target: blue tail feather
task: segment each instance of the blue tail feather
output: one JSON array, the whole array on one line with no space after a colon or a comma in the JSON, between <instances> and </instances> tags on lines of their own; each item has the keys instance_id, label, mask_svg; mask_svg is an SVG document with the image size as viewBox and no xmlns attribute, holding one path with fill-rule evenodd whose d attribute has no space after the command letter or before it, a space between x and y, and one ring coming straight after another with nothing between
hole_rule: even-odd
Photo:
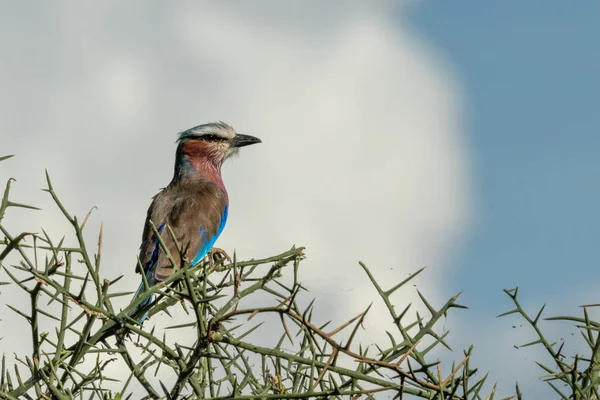
<instances>
[{"instance_id":1,"label":"blue tail feather","mask_svg":"<svg viewBox=\"0 0 600 400\"><path fill-rule=\"evenodd\" d=\"M135 308L127 314L128 316L138 321L138 323L142 324L148 316L147 310L143 315L139 316L139 311L152 302L154 296L152 295L147 298ZM143 279L135 294L133 298L135 300L141 293L145 291L144 282ZM151 268L146 273L146 281L149 281L151 276Z\"/></svg>"},{"instance_id":2,"label":"blue tail feather","mask_svg":"<svg viewBox=\"0 0 600 400\"><path fill-rule=\"evenodd\" d=\"M159 240L155 236L154 243L154 249L150 261L145 269L146 280L150 285L150 281L151 281L154 264L157 260L159 255ZM139 316L138 315L141 309L147 306L152 301L154 296L150 296L128 314L132 318L137 320L141 325L148 316L148 312L145 312L143 315ZM143 279L140 285L133 298L134 301L145 289ZM157 229L159 234L162 234L163 231L166 225L167 224L163 222Z\"/></svg>"}]
</instances>

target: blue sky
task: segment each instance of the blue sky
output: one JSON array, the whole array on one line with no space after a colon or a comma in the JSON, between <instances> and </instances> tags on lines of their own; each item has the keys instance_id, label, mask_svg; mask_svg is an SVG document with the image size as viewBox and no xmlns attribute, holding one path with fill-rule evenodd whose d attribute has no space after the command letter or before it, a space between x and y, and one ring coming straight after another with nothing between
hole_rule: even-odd
<instances>
[{"instance_id":1,"label":"blue sky","mask_svg":"<svg viewBox=\"0 0 600 400\"><path fill-rule=\"evenodd\" d=\"M449 65L459 79L465 104L465 132L470 152L474 199L474 225L450 270L454 271L451 287L465 289L464 300L470 307L470 317L502 328L502 324L489 318L512 306L500 289L520 286L523 302L533 312L545 302L550 303L545 314L579 313L578 305L598 302L597 287L600 277L600 214L598 210L600 203L600 115L598 108L600 93L600 54L598 50L600 2L520 1L491 2L462 1L458 2L418 2L407 22ZM517 319L503 321L508 329Z\"/></svg>"},{"instance_id":2,"label":"blue sky","mask_svg":"<svg viewBox=\"0 0 600 400\"><path fill-rule=\"evenodd\" d=\"M600 235L600 186L597 182L600 175L600 115L598 108L600 89L600 53L597 49L600 30L597 20L600 10L600 3L534 2L506 2L488 3L466 1L462 2L421 2L415 9L411 21L414 27L448 62L460 79L466 104L466 132L473 162L471 173L474 181L476 224L456 262L457 280L466 284L474 296L488 298L491 290L518 284L530 291L552 298L558 293L594 284L600 278L598 242Z\"/></svg>"}]
</instances>

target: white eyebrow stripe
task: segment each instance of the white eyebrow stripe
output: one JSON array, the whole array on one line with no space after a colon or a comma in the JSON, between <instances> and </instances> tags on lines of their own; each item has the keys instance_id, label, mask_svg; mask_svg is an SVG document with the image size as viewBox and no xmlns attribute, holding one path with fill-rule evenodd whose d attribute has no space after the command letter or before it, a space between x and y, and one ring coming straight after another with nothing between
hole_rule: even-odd
<instances>
[{"instance_id":1,"label":"white eyebrow stripe","mask_svg":"<svg viewBox=\"0 0 600 400\"><path fill-rule=\"evenodd\" d=\"M180 133L179 134L179 141L194 137L199 137L211 135L214 135L224 139L232 139L236 134L234 128L222 121L217 121L219 122L215 122L199 125L194 127Z\"/></svg>"}]
</instances>

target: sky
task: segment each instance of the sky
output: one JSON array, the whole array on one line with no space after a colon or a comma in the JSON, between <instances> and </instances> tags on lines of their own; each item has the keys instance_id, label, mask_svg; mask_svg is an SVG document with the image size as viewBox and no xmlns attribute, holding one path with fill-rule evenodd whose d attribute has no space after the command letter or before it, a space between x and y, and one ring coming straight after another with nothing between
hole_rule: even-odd
<instances>
[{"instance_id":1,"label":"sky","mask_svg":"<svg viewBox=\"0 0 600 400\"><path fill-rule=\"evenodd\" d=\"M448 321L456 360L471 342L476 346L475 363L486 366L508 396L516 379L534 399L548 395L533 361L544 356L538 350L513 348L532 337L524 328L512 329L517 320L494 318L512 306L501 290L519 285L524 305L534 312L547 301L549 314L579 313L578 305L596 302L599 214L595 210L600 194L594 183L600 167L597 160L600 118L593 108L598 96L600 54L594 50L600 28L593 22L600 7L590 2L570 6L562 2L481 4L477 2L307 2L291 4L274 1L202 3L121 2L42 4L26 1L0 4L0 45L5 51L0 63L0 153L17 155L0 166L0 179L17 178L12 195L44 208L39 214L17 210L6 218L14 227L37 232L40 226L59 237L69 229L41 189L46 167L63 201L79 217L96 205L89 233L104 225L103 269L109 278L125 273L122 289L137 287L139 276L132 271L149 199L172 178L176 133L203 122L225 120L241 132L261 137L263 144L245 149L222 169L231 201L229 223L217 244L243 258L270 256L295 244L308 247L303 269L304 282L322 305L323 318L347 319L376 299L357 263L363 260L383 282L397 282L424 265L428 267L415 283L431 302L439 305L462 289L461 301L471 309L452 314ZM387 316L379 303L365 324L374 338L381 337ZM19 336L16 329L4 331L0 343L0 351ZM16 318L3 308L0 324L16 327ZM395 298L400 305L415 299L414 289ZM549 324L548 329L559 336L567 331ZM3 289L0 304L10 295Z\"/></svg>"},{"instance_id":2,"label":"sky","mask_svg":"<svg viewBox=\"0 0 600 400\"><path fill-rule=\"evenodd\" d=\"M518 318L493 320L493 316L511 309L511 304L500 289L519 286L522 302L533 315L547 302L545 316L580 314L579 305L597 303L597 283L600 278L597 239L600 234L600 213L596 210L600 200L600 188L595 183L600 172L600 164L597 155L600 150L600 116L595 110L600 90L600 54L594 50L600 30L595 18L600 11L600 5L593 2L500 2L484 4L476 1L456 2L420 2L408 20L414 30L452 69L461 85L466 116L463 130L471 159L470 173L473 191L472 228L459 254L448 267L452 287L465 289L463 301L471 307L464 321L464 337L474 324L488 325L475 348L486 358L492 359L491 344L504 334L507 342L518 345L534 340L530 332L508 332ZM536 350L506 347L506 363L517 367L512 374L498 366L505 379L518 379L521 384L531 371L543 375L531 365ZM543 324L556 341L575 331L562 324ZM542 399L553 394L532 388L530 394Z\"/></svg>"}]
</instances>

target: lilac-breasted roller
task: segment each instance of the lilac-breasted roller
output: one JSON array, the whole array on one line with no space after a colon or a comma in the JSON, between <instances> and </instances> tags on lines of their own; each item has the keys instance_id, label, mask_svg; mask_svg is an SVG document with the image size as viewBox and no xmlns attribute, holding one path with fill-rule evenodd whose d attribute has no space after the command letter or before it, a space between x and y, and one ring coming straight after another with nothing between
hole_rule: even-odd
<instances>
[{"instance_id":1,"label":"lilac-breasted roller","mask_svg":"<svg viewBox=\"0 0 600 400\"><path fill-rule=\"evenodd\" d=\"M152 221L176 263L182 258L193 265L200 261L210 250L222 231L227 220L229 201L227 192L221 176L221 166L226 159L237 153L239 148L245 146L261 142L259 138L236 133L232 127L222 122L200 125L180 133L176 153L174 175L168 186L155 195L147 213L139 256L143 271L136 265L136 271L145 274L149 287L169 277L173 269L154 234L149 222ZM150 297L128 315L142 323L145 319L148 313L141 313L141 309L153 300ZM171 228L183 253L181 258L171 235L165 227ZM143 280L134 298L144 291L144 284Z\"/></svg>"}]
</instances>

